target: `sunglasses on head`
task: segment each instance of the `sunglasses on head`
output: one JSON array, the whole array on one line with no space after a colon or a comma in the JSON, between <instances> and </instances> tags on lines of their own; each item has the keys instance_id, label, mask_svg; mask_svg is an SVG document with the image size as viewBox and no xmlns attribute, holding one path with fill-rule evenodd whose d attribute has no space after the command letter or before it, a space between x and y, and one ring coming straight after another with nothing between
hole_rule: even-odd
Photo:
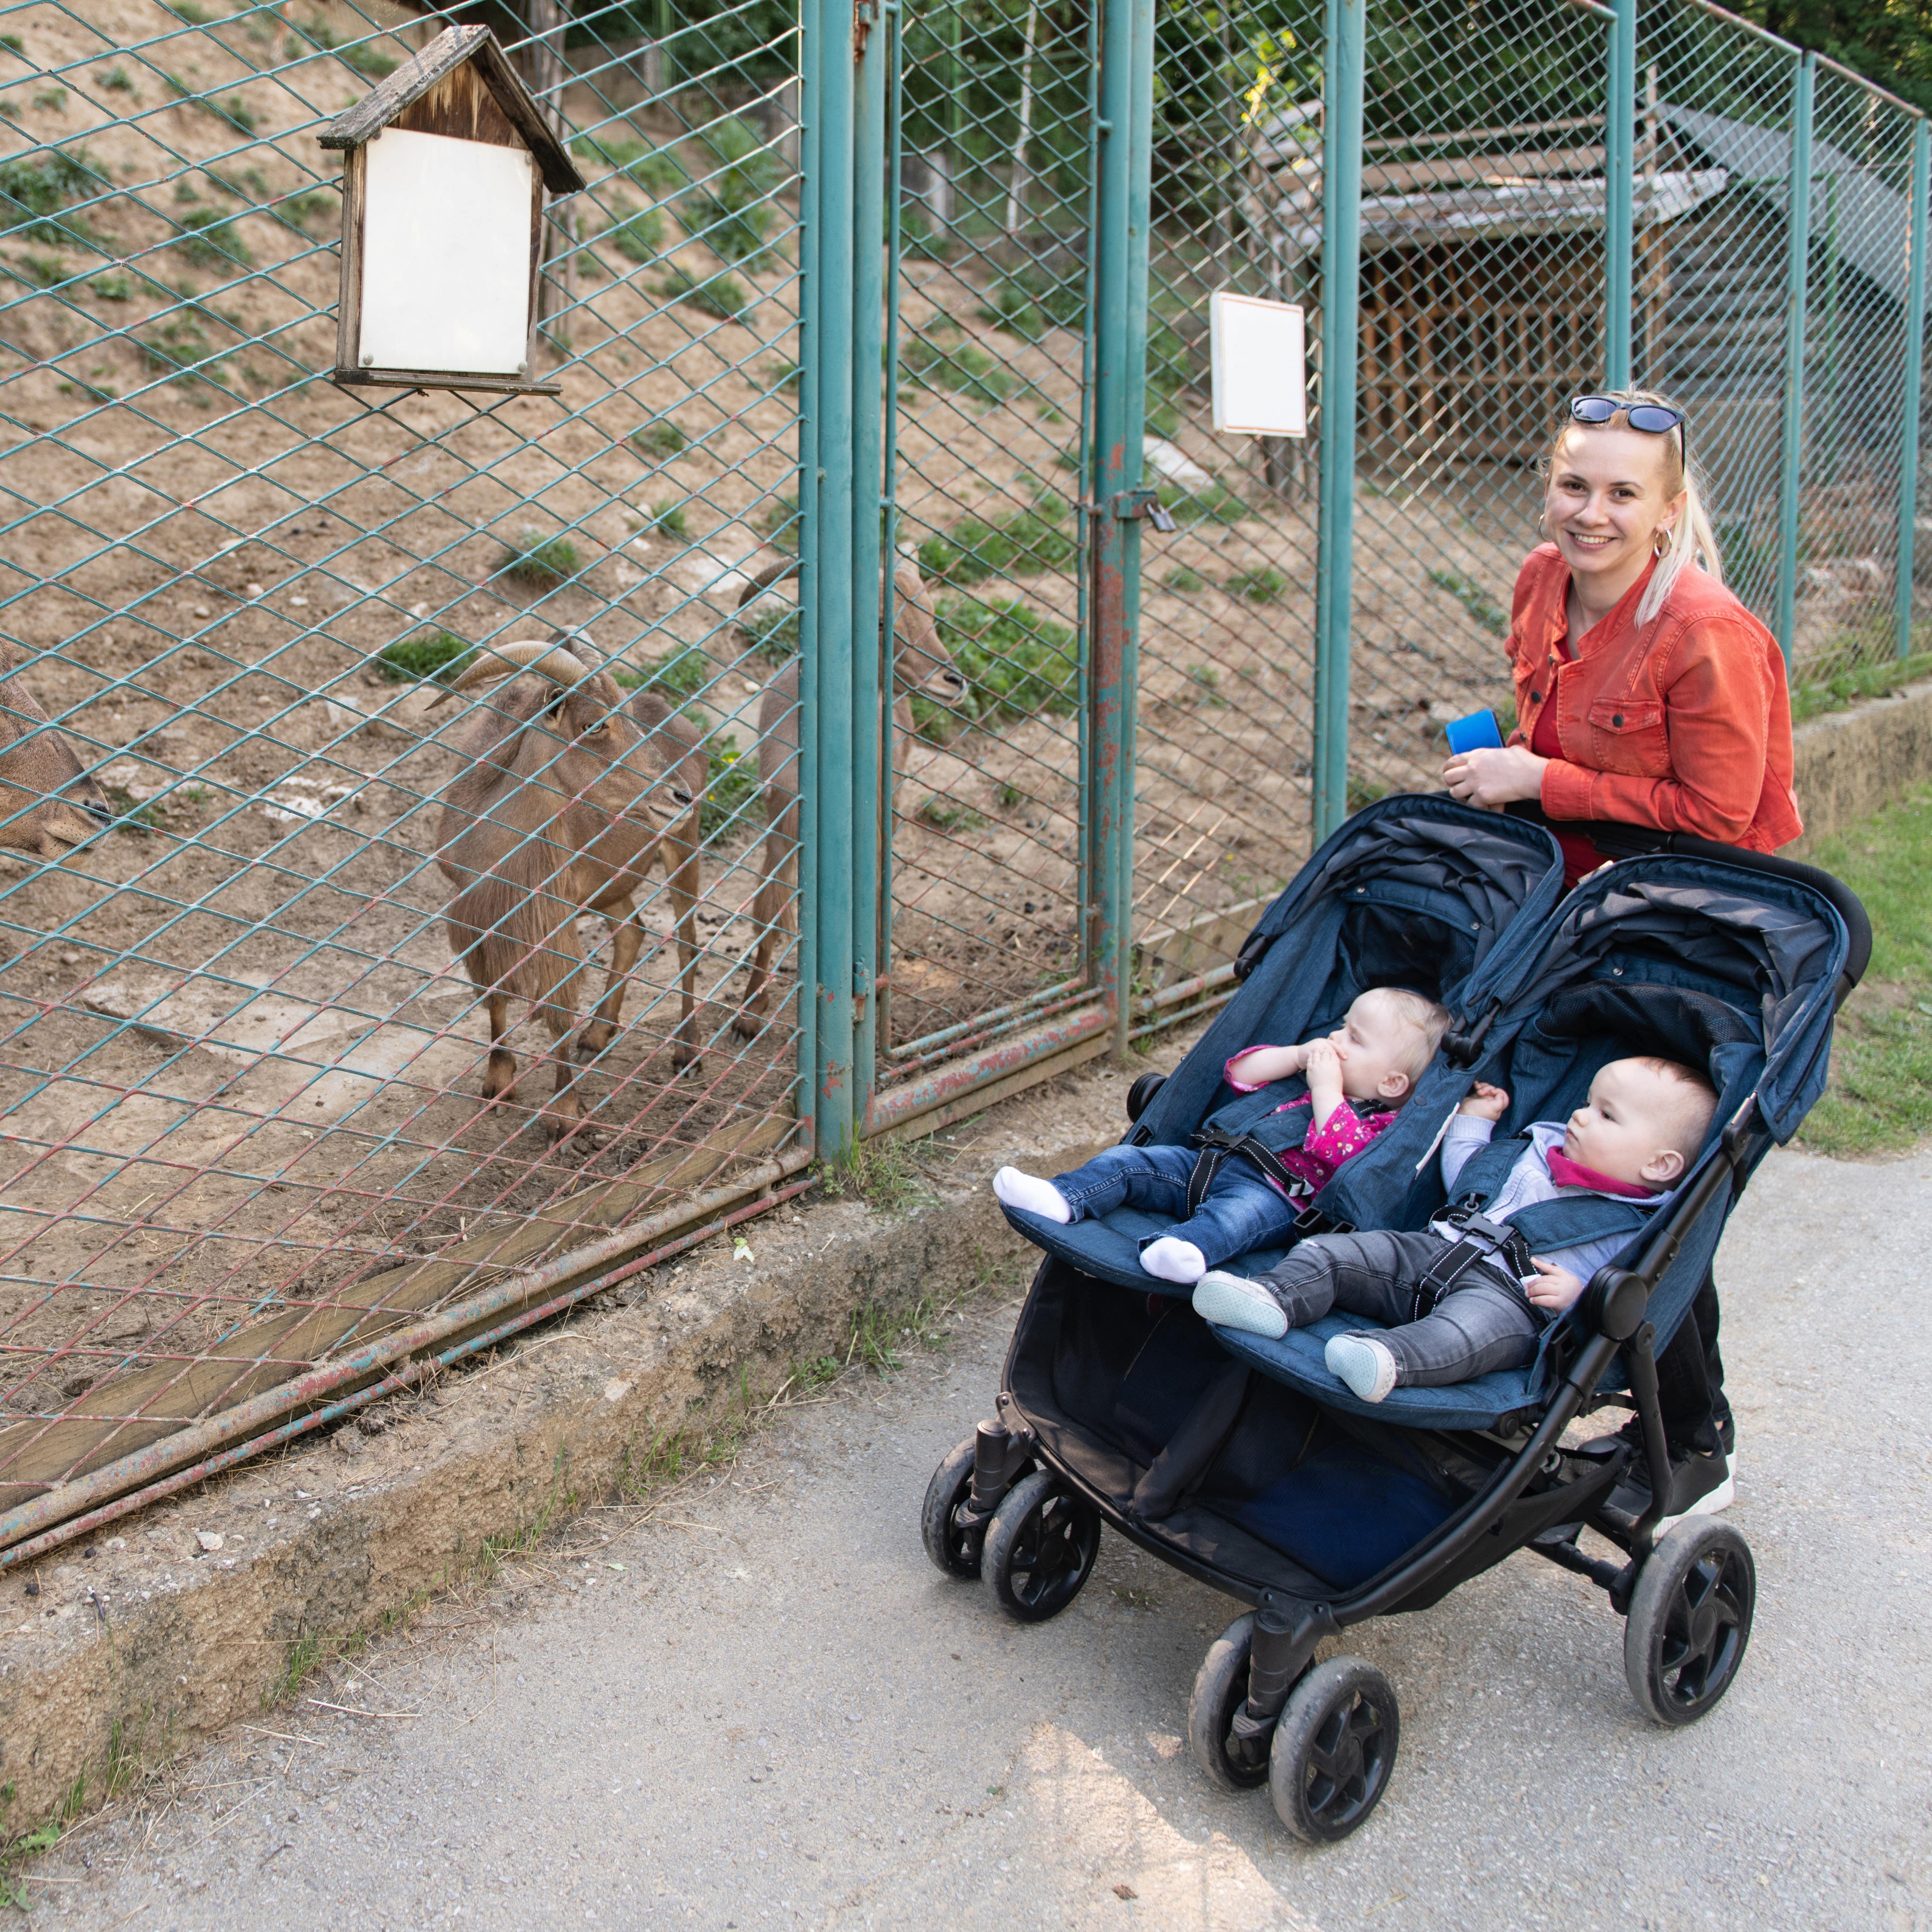
<instances>
[{"instance_id":1,"label":"sunglasses on head","mask_svg":"<svg viewBox=\"0 0 1932 1932\"><path fill-rule=\"evenodd\" d=\"M1627 402L1598 394L1574 397L1568 405L1570 419L1585 426L1600 426L1611 422L1618 413L1623 413L1630 428L1642 433L1666 434L1674 429L1680 432L1684 454L1688 461L1688 426L1683 411L1663 404Z\"/></svg>"}]
</instances>

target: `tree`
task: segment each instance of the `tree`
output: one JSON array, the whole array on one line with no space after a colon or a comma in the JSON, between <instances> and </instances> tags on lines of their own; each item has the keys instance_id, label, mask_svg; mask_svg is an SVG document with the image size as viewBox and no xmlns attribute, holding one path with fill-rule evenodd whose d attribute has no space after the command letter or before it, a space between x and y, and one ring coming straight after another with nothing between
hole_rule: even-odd
<instances>
[{"instance_id":1,"label":"tree","mask_svg":"<svg viewBox=\"0 0 1932 1932\"><path fill-rule=\"evenodd\" d=\"M1928 112L1932 112L1932 0L1748 0L1739 9L1747 18L1788 40L1838 61Z\"/></svg>"}]
</instances>

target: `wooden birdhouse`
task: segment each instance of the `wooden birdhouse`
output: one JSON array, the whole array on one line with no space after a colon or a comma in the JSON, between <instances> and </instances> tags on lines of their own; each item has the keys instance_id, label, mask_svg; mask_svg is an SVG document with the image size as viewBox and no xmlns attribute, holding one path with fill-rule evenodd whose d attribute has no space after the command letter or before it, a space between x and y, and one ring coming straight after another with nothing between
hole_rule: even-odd
<instances>
[{"instance_id":1,"label":"wooden birdhouse","mask_svg":"<svg viewBox=\"0 0 1932 1932\"><path fill-rule=\"evenodd\" d=\"M557 394L560 386L532 379L545 198L572 194L586 186L562 140L487 27L453 26L336 119L321 137L321 146L345 154L336 382L340 384Z\"/></svg>"}]
</instances>

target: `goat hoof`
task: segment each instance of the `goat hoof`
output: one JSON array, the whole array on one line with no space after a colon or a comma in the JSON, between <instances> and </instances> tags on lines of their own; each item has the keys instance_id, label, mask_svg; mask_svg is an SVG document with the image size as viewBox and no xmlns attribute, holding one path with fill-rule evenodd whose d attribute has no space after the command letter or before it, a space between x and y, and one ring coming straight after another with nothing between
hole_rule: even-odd
<instances>
[{"instance_id":1,"label":"goat hoof","mask_svg":"<svg viewBox=\"0 0 1932 1932\"><path fill-rule=\"evenodd\" d=\"M730 1023L732 1033L739 1039L748 1041L757 1038L764 1028L766 1022L761 1013L745 1011L734 1016Z\"/></svg>"}]
</instances>

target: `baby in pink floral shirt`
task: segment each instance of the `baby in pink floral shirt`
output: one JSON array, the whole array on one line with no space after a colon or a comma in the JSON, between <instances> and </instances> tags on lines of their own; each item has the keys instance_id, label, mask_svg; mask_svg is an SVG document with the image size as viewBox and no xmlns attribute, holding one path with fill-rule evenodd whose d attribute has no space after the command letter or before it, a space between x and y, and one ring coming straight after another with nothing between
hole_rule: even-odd
<instances>
[{"instance_id":1,"label":"baby in pink floral shirt","mask_svg":"<svg viewBox=\"0 0 1932 1932\"><path fill-rule=\"evenodd\" d=\"M994 1193L1008 1207L1060 1223L1074 1222L1127 1204L1167 1216L1178 1225L1141 1243L1140 1266L1159 1279L1189 1286L1222 1262L1283 1242L1306 1201L1390 1125L1434 1054L1450 1017L1441 1006L1408 989L1384 986L1359 995L1334 1033L1298 1046L1246 1048L1226 1062L1223 1078L1238 1094L1249 1095L1300 1074L1308 1090L1270 1111L1242 1108L1240 1134L1260 1145L1286 1178L1286 1184L1244 1152L1230 1153L1207 1177L1204 1190L1193 1185L1198 1156L1192 1148L1122 1145L1051 1181L1005 1167L994 1175ZM1232 1103L1212 1116L1208 1125L1226 1126Z\"/></svg>"}]
</instances>

